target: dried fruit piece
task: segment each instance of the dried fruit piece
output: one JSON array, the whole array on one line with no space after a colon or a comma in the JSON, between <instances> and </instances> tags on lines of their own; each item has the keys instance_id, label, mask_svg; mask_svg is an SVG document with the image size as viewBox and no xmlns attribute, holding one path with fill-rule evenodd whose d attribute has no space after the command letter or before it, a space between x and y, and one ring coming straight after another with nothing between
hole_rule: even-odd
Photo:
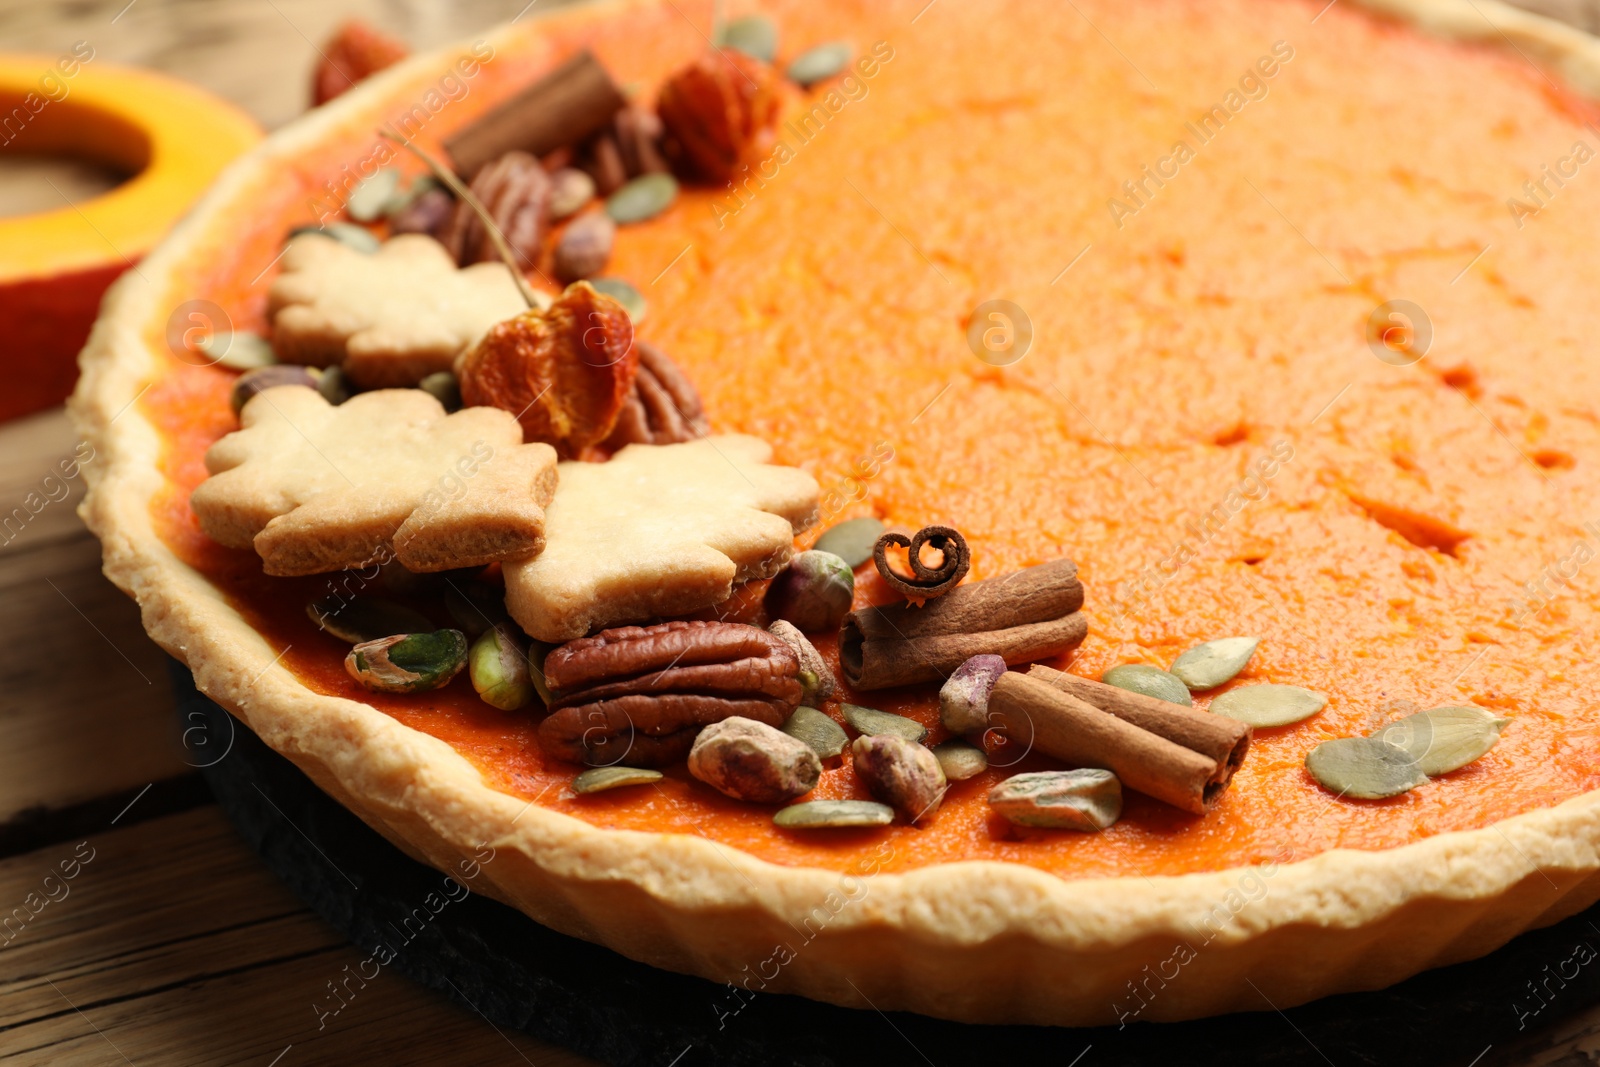
<instances>
[{"instance_id":1,"label":"dried fruit piece","mask_svg":"<svg viewBox=\"0 0 1600 1067\"><path fill-rule=\"evenodd\" d=\"M891 806L909 822L919 824L929 821L935 816L948 785L939 761L932 751L915 742L890 734L858 737L852 746L853 766L858 779L864 783L875 798Z\"/></svg>"},{"instance_id":2,"label":"dried fruit piece","mask_svg":"<svg viewBox=\"0 0 1600 1067\"><path fill-rule=\"evenodd\" d=\"M781 804L813 790L821 775L821 759L808 744L757 720L734 716L704 728L695 741L687 759L690 774L730 797L755 803Z\"/></svg>"},{"instance_id":3,"label":"dried fruit piece","mask_svg":"<svg viewBox=\"0 0 1600 1067\"><path fill-rule=\"evenodd\" d=\"M1007 670L1007 664L1001 656L990 654L981 654L969 658L954 671L940 689L941 721L952 734L966 734L988 729L988 699L995 683Z\"/></svg>"},{"instance_id":4,"label":"dried fruit piece","mask_svg":"<svg viewBox=\"0 0 1600 1067\"><path fill-rule=\"evenodd\" d=\"M848 740L847 732L831 718L816 708L802 705L796 709L782 727L783 732L806 743L823 759L830 759L841 755Z\"/></svg>"},{"instance_id":5,"label":"dried fruit piece","mask_svg":"<svg viewBox=\"0 0 1600 1067\"><path fill-rule=\"evenodd\" d=\"M1301 721L1321 711L1327 704L1327 695L1297 686L1278 684L1257 684L1234 688L1214 698L1209 709L1211 713L1226 716L1258 728L1278 727Z\"/></svg>"},{"instance_id":6,"label":"dried fruit piece","mask_svg":"<svg viewBox=\"0 0 1600 1067\"><path fill-rule=\"evenodd\" d=\"M668 154L684 173L720 185L733 179L741 164L763 155L771 140L779 109L778 77L769 65L736 51L710 52L666 80L658 95L657 110L666 129Z\"/></svg>"},{"instance_id":7,"label":"dried fruit piece","mask_svg":"<svg viewBox=\"0 0 1600 1067\"><path fill-rule=\"evenodd\" d=\"M511 151L481 169L470 182L470 191L484 206L522 266L527 269L537 262L548 222L548 204L551 188L550 177L536 158L527 152ZM466 201L456 204L455 214L440 240L462 266L483 262L499 262L499 254L484 222Z\"/></svg>"},{"instance_id":8,"label":"dried fruit piece","mask_svg":"<svg viewBox=\"0 0 1600 1067\"><path fill-rule=\"evenodd\" d=\"M1430 777L1449 773L1477 760L1496 744L1502 730L1510 722L1478 706L1449 706L1434 708L1405 717L1382 728L1373 736L1404 749L1415 758L1421 771Z\"/></svg>"},{"instance_id":9,"label":"dried fruit piece","mask_svg":"<svg viewBox=\"0 0 1600 1067\"><path fill-rule=\"evenodd\" d=\"M767 610L771 616L788 621L804 633L836 631L851 608L854 592L854 573L844 560L829 553L812 549L797 554L786 569L773 580L766 597Z\"/></svg>"},{"instance_id":10,"label":"dried fruit piece","mask_svg":"<svg viewBox=\"0 0 1600 1067\"><path fill-rule=\"evenodd\" d=\"M1014 824L1031 827L1076 830L1090 832L1108 829L1120 817L1122 806L1121 783L1111 771L1100 769L1080 769L1071 771L1041 772L1016 775L992 789L988 796L989 806Z\"/></svg>"},{"instance_id":11,"label":"dried fruit piece","mask_svg":"<svg viewBox=\"0 0 1600 1067\"><path fill-rule=\"evenodd\" d=\"M1319 744L1306 756L1305 767L1323 787L1341 796L1362 799L1381 799L1401 794L1428 781L1416 758L1406 749L1375 736L1336 739Z\"/></svg>"},{"instance_id":12,"label":"dried fruit piece","mask_svg":"<svg viewBox=\"0 0 1600 1067\"><path fill-rule=\"evenodd\" d=\"M456 371L466 406L492 406L517 414L526 441L550 443L564 459L578 456L584 449L607 439L632 386L638 362L630 321L619 305L582 281L572 285L544 311L531 310L495 325L458 360Z\"/></svg>"},{"instance_id":13,"label":"dried fruit piece","mask_svg":"<svg viewBox=\"0 0 1600 1067\"><path fill-rule=\"evenodd\" d=\"M636 341L638 367L631 391L604 446L608 450L615 451L629 444L649 444L662 445L688 442L708 435L709 427L698 392L688 377L664 351L646 342Z\"/></svg>"},{"instance_id":14,"label":"dried fruit piece","mask_svg":"<svg viewBox=\"0 0 1600 1067\"><path fill-rule=\"evenodd\" d=\"M365 688L378 692L407 693L437 689L448 683L466 664L468 645L464 634L456 630L441 630L433 632L395 635L356 645L345 659L346 672Z\"/></svg>"},{"instance_id":15,"label":"dried fruit piece","mask_svg":"<svg viewBox=\"0 0 1600 1067\"><path fill-rule=\"evenodd\" d=\"M564 282L571 282L599 274L609 261L616 233L616 225L607 213L591 212L576 219L564 230L555 250L553 264L557 276Z\"/></svg>"},{"instance_id":16,"label":"dried fruit piece","mask_svg":"<svg viewBox=\"0 0 1600 1067\"><path fill-rule=\"evenodd\" d=\"M841 707L841 712L847 723L864 736L891 735L919 743L927 737L928 729L919 723L906 717L872 708L844 702Z\"/></svg>"},{"instance_id":17,"label":"dried fruit piece","mask_svg":"<svg viewBox=\"0 0 1600 1067\"><path fill-rule=\"evenodd\" d=\"M1218 687L1235 677L1249 661L1261 640L1256 637L1231 637L1210 641L1190 649L1179 656L1172 665L1170 672L1177 677L1192 691L1202 691Z\"/></svg>"},{"instance_id":18,"label":"dried fruit piece","mask_svg":"<svg viewBox=\"0 0 1600 1067\"><path fill-rule=\"evenodd\" d=\"M1101 682L1135 693L1186 706L1192 706L1192 697L1188 687L1174 674L1146 664L1123 664L1107 670L1101 677Z\"/></svg>"},{"instance_id":19,"label":"dried fruit piece","mask_svg":"<svg viewBox=\"0 0 1600 1067\"><path fill-rule=\"evenodd\" d=\"M338 96L372 74L394 64L408 55L410 51L404 43L375 29L363 21L352 19L342 24L336 32L320 49L321 58L313 78L313 106L319 106Z\"/></svg>"},{"instance_id":20,"label":"dried fruit piece","mask_svg":"<svg viewBox=\"0 0 1600 1067\"><path fill-rule=\"evenodd\" d=\"M775 825L787 829L857 828L889 825L893 821L894 811L889 806L869 801L851 800L817 800L789 806L776 813L773 819Z\"/></svg>"}]
</instances>

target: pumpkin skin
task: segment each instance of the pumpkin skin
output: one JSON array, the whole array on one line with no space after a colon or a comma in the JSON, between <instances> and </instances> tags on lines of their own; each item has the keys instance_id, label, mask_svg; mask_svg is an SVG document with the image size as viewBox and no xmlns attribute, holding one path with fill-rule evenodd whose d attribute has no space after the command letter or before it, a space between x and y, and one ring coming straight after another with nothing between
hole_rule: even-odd
<instances>
[{"instance_id":1,"label":"pumpkin skin","mask_svg":"<svg viewBox=\"0 0 1600 1067\"><path fill-rule=\"evenodd\" d=\"M0 391L0 421L62 403L77 380L76 356L86 339L106 287L154 246L228 163L262 138L260 126L243 111L192 86L153 72L93 63L93 49L82 42L74 53L0 56L0 152L85 156L133 176L116 188L80 204L0 221L0 351L8 371L7 387Z\"/></svg>"}]
</instances>

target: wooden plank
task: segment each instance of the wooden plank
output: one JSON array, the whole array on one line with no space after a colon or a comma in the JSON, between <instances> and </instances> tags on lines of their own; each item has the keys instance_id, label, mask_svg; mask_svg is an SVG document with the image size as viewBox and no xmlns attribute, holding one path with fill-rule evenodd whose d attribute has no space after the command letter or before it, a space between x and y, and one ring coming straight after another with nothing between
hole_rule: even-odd
<instances>
[{"instance_id":1,"label":"wooden plank","mask_svg":"<svg viewBox=\"0 0 1600 1067\"><path fill-rule=\"evenodd\" d=\"M350 992L337 1016L318 1013L333 1003L327 984L357 969L365 956L304 909L236 837L218 808L206 807L0 861L0 906L37 911L0 932L0 1063L213 1065L218 1064L410 1063L505 1064L522 1060L546 1067L575 1067L591 1062L518 1033L500 1033L480 1017L386 969Z\"/></svg>"},{"instance_id":2,"label":"wooden plank","mask_svg":"<svg viewBox=\"0 0 1600 1067\"><path fill-rule=\"evenodd\" d=\"M58 408L0 424L0 523L0 559L10 553L85 534L85 530L75 511L84 493L81 458L93 463L94 451L75 434L63 408Z\"/></svg>"},{"instance_id":3,"label":"wooden plank","mask_svg":"<svg viewBox=\"0 0 1600 1067\"><path fill-rule=\"evenodd\" d=\"M144 634L136 605L99 574L100 545L84 531L75 536L0 555L0 652L0 749L5 765L0 777L0 824L31 807L58 808L185 773L164 653Z\"/></svg>"}]
</instances>

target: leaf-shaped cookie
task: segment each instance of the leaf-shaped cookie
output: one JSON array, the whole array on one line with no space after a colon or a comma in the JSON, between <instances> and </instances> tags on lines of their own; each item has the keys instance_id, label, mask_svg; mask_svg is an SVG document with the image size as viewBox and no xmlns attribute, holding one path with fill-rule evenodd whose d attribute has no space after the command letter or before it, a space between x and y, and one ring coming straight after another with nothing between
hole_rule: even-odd
<instances>
[{"instance_id":1,"label":"leaf-shaped cookie","mask_svg":"<svg viewBox=\"0 0 1600 1067\"><path fill-rule=\"evenodd\" d=\"M725 435L676 445L630 445L606 463L560 463L560 486L547 512L545 549L535 558L505 565L507 605L515 621L540 641L562 642L613 624L688 613L719 603L730 595L736 583L775 575L793 553L793 536L816 520L818 484L802 470L768 464L772 449L757 437Z\"/></svg>"},{"instance_id":2,"label":"leaf-shaped cookie","mask_svg":"<svg viewBox=\"0 0 1600 1067\"><path fill-rule=\"evenodd\" d=\"M361 394L335 408L312 389L283 385L258 393L241 409L241 429L214 443L204 458L212 476L194 491L190 502L204 532L225 546L256 549L270 575L301 575L355 567L395 558L412 571L439 571L529 556L543 547L546 509L556 485L556 456L547 444L522 444L522 432L513 415L493 408L469 408L447 416L437 399L420 390L382 390Z\"/></svg>"},{"instance_id":3,"label":"leaf-shaped cookie","mask_svg":"<svg viewBox=\"0 0 1600 1067\"><path fill-rule=\"evenodd\" d=\"M370 255L313 232L293 237L282 259L282 272L270 288L268 310L273 320L273 345L281 361L319 366L339 364L354 383L365 388L415 385L430 373L451 369L454 357L495 324L528 309L507 267L489 262L459 269L450 255L434 238L418 234L396 236Z\"/></svg>"}]
</instances>

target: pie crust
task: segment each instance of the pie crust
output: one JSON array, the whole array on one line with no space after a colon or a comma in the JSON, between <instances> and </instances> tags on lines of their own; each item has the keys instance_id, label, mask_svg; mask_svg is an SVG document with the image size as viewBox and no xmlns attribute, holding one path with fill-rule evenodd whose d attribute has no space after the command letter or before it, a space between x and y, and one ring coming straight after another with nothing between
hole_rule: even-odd
<instances>
[{"instance_id":1,"label":"pie crust","mask_svg":"<svg viewBox=\"0 0 1600 1067\"><path fill-rule=\"evenodd\" d=\"M911 1011L971 1022L1082 1025L1114 1023L1133 986L1176 964L1185 978L1164 984L1138 1015L1144 1021L1290 1006L1329 994L1387 986L1421 970L1483 955L1525 930L1570 916L1600 899L1600 791L1474 830L1444 833L1386 851L1333 850L1300 862L1177 876L1065 880L1021 864L971 861L890 873L869 850L848 872L780 866L700 837L605 829L493 790L453 748L357 701L315 694L275 662L275 651L209 580L181 561L156 533L150 506L163 487L160 434L134 402L162 365L149 345L174 303L182 264L217 247L210 222L306 149L371 124L380 104L448 51L393 67L277 133L233 167L159 248L111 289L85 352L71 414L100 459L85 468L90 492L80 512L104 546L104 572L139 602L150 636L193 670L198 686L351 810L413 857L449 873L494 849L471 885L552 927L665 969L852 1006ZM1490 0L1374 0L1368 6L1436 34L1517 48L1542 60L1581 91L1600 96L1600 41ZM648 0L616 0L596 8L554 13L542 25L627 11ZM530 36L526 23L489 39L505 49Z\"/></svg>"}]
</instances>

